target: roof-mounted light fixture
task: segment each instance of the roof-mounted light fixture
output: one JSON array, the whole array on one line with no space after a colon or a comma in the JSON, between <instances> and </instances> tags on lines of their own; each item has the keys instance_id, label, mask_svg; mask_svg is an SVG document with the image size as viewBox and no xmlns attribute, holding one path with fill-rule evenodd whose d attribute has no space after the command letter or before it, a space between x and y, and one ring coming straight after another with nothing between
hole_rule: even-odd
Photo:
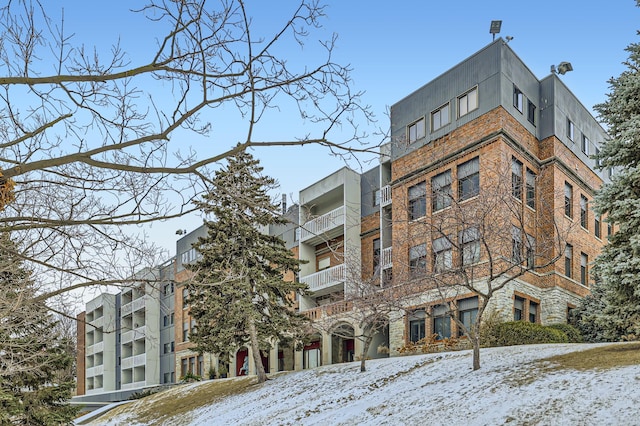
<instances>
[{"instance_id":1,"label":"roof-mounted light fixture","mask_svg":"<svg viewBox=\"0 0 640 426\"><path fill-rule=\"evenodd\" d=\"M493 39L495 42L495 38L496 34L500 33L502 21L500 20L493 20L491 21L490 30L490 34L494 35L493 36Z\"/></svg>"},{"instance_id":2,"label":"roof-mounted light fixture","mask_svg":"<svg viewBox=\"0 0 640 426\"><path fill-rule=\"evenodd\" d=\"M570 71L573 71L573 68L570 62L562 61L559 65L555 66L556 65L551 65L551 73L558 73L562 75Z\"/></svg>"}]
</instances>

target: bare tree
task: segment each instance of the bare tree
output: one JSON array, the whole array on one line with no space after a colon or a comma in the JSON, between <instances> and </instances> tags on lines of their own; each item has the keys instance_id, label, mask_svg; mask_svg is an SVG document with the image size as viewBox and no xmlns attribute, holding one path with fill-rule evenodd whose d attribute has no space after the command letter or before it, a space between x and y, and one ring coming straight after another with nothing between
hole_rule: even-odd
<instances>
[{"instance_id":1,"label":"bare tree","mask_svg":"<svg viewBox=\"0 0 640 426\"><path fill-rule=\"evenodd\" d=\"M146 55L131 57L116 39L108 55L90 47L90 40L76 40L68 31L64 17L56 22L42 1L21 0L7 3L0 11L0 30L3 42L0 51L0 109L2 118L0 152L0 197L2 210L0 221L15 241L23 241L19 254L37 270L39 279L46 280L41 299L92 284L111 285L130 281L135 269L156 264L155 249L144 243L144 236L131 236L132 227L185 215L195 210L192 201L209 188L211 168L231 154L254 147L320 144L335 154L361 152L376 148L360 145L366 135L356 124L356 116L366 122L372 118L368 108L360 104L360 92L353 91L349 66L333 62L336 35L318 42L325 54L297 69L280 53L309 42L322 23L325 10L316 0L301 0L272 33L259 33L244 0L152 1L133 13L153 25L148 40L136 40L140 45L147 43ZM280 140L263 140L256 136L268 112L286 103L296 105L301 122L309 123L309 134L284 134ZM225 122L222 111L236 110L246 124L228 145L212 145L206 138ZM188 140L202 141L204 148L188 147Z\"/></svg>"},{"instance_id":2,"label":"bare tree","mask_svg":"<svg viewBox=\"0 0 640 426\"><path fill-rule=\"evenodd\" d=\"M431 303L437 303L443 314L454 321L461 333L468 337L473 349L473 370L480 369L480 332L483 318L490 301L509 284L525 276L531 281L534 274L551 271L565 251L567 239L573 225L561 219L563 213L554 208L556 195L552 190L552 174L545 175L544 168L539 175L529 174L528 179L511 171L511 157L499 156L493 160L483 157L482 180L480 184L477 157L458 166L457 182L446 172L437 174L431 179L428 191L426 185L417 189L419 193L413 200L424 200L425 207L409 200L407 207L410 216L429 205L432 214L413 221L406 241L399 241L400 232L394 233L394 244L409 246L409 261L405 268L414 292L428 294ZM478 296L474 314L466 318L461 315L460 299ZM544 181L544 190L537 188Z\"/></svg>"}]
</instances>

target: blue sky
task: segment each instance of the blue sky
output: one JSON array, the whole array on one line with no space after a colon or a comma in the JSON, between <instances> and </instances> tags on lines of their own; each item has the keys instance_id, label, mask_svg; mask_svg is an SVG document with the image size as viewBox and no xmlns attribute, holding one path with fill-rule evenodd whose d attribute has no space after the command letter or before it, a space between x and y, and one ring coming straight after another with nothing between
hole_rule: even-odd
<instances>
[{"instance_id":1,"label":"blue sky","mask_svg":"<svg viewBox=\"0 0 640 426\"><path fill-rule=\"evenodd\" d=\"M389 123L385 113L388 107L466 58L492 41L489 27L491 20L502 20L501 37L512 36L511 47L539 79L548 75L552 64L569 61L575 70L560 77L588 109L605 100L608 89L607 80L624 70L625 48L629 43L638 41L637 31L640 27L640 10L632 0L596 1L573 0L524 2L511 0L471 1L464 0L439 2L419 0L396 1L328 0L324 28L312 34L303 52L291 48L290 57L292 66L301 66L313 58L317 38L326 39L332 32L339 35L334 61L352 66L355 90L364 90L363 103L370 105L377 117L379 126L386 129ZM154 42L154 27L127 10L145 3L140 1L91 2L91 9L86 1L61 0L46 4L64 6L68 28L75 33L76 40L105 49L120 37L133 62L142 60ZM298 191L343 166L342 160L332 157L325 149L306 147L282 149L261 149L254 152L265 168L265 173L277 179L281 185L281 192L297 198ZM286 18L298 1L292 0L248 0L247 5L258 30L266 34ZM258 134L266 139L290 139L304 131L295 115L284 106L281 112L273 115L262 124ZM245 129L240 125L236 128L220 114L208 117L214 124L210 144L236 142L243 139ZM158 242L173 252L175 235L164 228L193 230L202 222L189 217L167 225L154 225L150 233ZM361 167L368 169L376 164L365 162ZM361 165L350 163L355 169Z\"/></svg>"}]
</instances>

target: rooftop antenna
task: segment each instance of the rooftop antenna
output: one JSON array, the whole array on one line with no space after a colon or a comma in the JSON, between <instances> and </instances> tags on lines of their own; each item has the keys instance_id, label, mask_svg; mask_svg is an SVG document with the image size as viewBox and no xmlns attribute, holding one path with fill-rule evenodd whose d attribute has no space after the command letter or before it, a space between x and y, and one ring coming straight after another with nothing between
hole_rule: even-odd
<instances>
[{"instance_id":1,"label":"rooftop antenna","mask_svg":"<svg viewBox=\"0 0 640 426\"><path fill-rule=\"evenodd\" d=\"M493 20L491 21L490 30L490 34L492 34L493 38L494 42L496 34L500 33L502 21L500 20Z\"/></svg>"}]
</instances>

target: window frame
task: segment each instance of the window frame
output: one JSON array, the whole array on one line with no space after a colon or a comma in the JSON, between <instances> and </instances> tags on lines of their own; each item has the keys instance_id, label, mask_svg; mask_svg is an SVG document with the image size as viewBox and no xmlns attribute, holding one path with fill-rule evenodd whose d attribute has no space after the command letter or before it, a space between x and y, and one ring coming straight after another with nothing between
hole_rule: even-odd
<instances>
[{"instance_id":1,"label":"window frame","mask_svg":"<svg viewBox=\"0 0 640 426\"><path fill-rule=\"evenodd\" d=\"M416 245L409 248L409 267L410 277L414 278L418 277L422 275L426 272L427 260L427 252L426 243L423 243Z\"/></svg>"},{"instance_id":2,"label":"window frame","mask_svg":"<svg viewBox=\"0 0 640 426\"><path fill-rule=\"evenodd\" d=\"M515 157L512 157L512 196L518 200L522 201L523 193L523 178L524 166L522 162Z\"/></svg>"},{"instance_id":3,"label":"window frame","mask_svg":"<svg viewBox=\"0 0 640 426\"><path fill-rule=\"evenodd\" d=\"M530 100L528 100L527 107L527 118L529 122L535 126L536 125L535 120L535 113L537 108L535 104Z\"/></svg>"},{"instance_id":4,"label":"window frame","mask_svg":"<svg viewBox=\"0 0 640 426\"><path fill-rule=\"evenodd\" d=\"M524 95L522 91L514 84L513 87L513 106L521 113L523 113L524 105Z\"/></svg>"},{"instance_id":5,"label":"window frame","mask_svg":"<svg viewBox=\"0 0 640 426\"><path fill-rule=\"evenodd\" d=\"M478 156L462 163L457 166L458 196L458 200L462 201L473 198L479 194L480 184L479 174L480 170L479 156ZM462 178L460 177L465 168L471 169L471 172L464 174ZM469 188L465 188L467 182L471 182L471 186ZM475 166L471 163L476 163Z\"/></svg>"},{"instance_id":6,"label":"window frame","mask_svg":"<svg viewBox=\"0 0 640 426\"><path fill-rule=\"evenodd\" d=\"M587 286L589 285L588 272L588 256L585 252L581 252L580 266L580 270L581 274L580 277L580 281L582 285Z\"/></svg>"},{"instance_id":7,"label":"window frame","mask_svg":"<svg viewBox=\"0 0 640 426\"><path fill-rule=\"evenodd\" d=\"M524 319L525 311L525 303L526 299L517 295L514 295L514 308L513 315L514 321L521 321Z\"/></svg>"},{"instance_id":8,"label":"window frame","mask_svg":"<svg viewBox=\"0 0 640 426\"><path fill-rule=\"evenodd\" d=\"M565 247L564 254L564 275L568 278L572 278L573 255L573 247L572 245L567 243Z\"/></svg>"},{"instance_id":9,"label":"window frame","mask_svg":"<svg viewBox=\"0 0 640 426\"><path fill-rule=\"evenodd\" d=\"M472 297L458 300L456 304L458 308L458 319L469 329L476 323L479 306L479 299L477 295ZM464 334L461 328L459 326L458 335L461 338ZM469 324L466 323L466 318L464 317L468 317ZM468 307L464 306L468 304Z\"/></svg>"},{"instance_id":10,"label":"window frame","mask_svg":"<svg viewBox=\"0 0 640 426\"><path fill-rule=\"evenodd\" d=\"M426 181L423 181L411 186L407 189L408 205L408 219L412 221L426 216Z\"/></svg>"},{"instance_id":11,"label":"window frame","mask_svg":"<svg viewBox=\"0 0 640 426\"><path fill-rule=\"evenodd\" d=\"M564 190L564 213L566 217L573 218L573 186L565 181Z\"/></svg>"},{"instance_id":12,"label":"window frame","mask_svg":"<svg viewBox=\"0 0 640 426\"><path fill-rule=\"evenodd\" d=\"M535 172L528 168L526 168L525 177L525 202L527 206L535 210L536 208L536 182L537 176Z\"/></svg>"},{"instance_id":13,"label":"window frame","mask_svg":"<svg viewBox=\"0 0 640 426\"><path fill-rule=\"evenodd\" d=\"M435 175L431 178L432 212L436 212L451 206L452 202L452 183L451 168ZM440 185L439 181L441 179L444 181L444 185Z\"/></svg>"},{"instance_id":14,"label":"window frame","mask_svg":"<svg viewBox=\"0 0 640 426\"><path fill-rule=\"evenodd\" d=\"M470 227L460 232L459 239L461 253L460 254L460 261L462 266L467 266L475 264L479 262L481 257L480 254L480 234L477 227Z\"/></svg>"},{"instance_id":15,"label":"window frame","mask_svg":"<svg viewBox=\"0 0 640 426\"><path fill-rule=\"evenodd\" d=\"M596 238L600 239L601 237L602 232L601 227L601 216L595 213L594 218L594 234Z\"/></svg>"},{"instance_id":16,"label":"window frame","mask_svg":"<svg viewBox=\"0 0 640 426\"><path fill-rule=\"evenodd\" d=\"M432 241L433 265L433 272L440 273L449 270L453 267L453 251L451 241L447 237L443 236Z\"/></svg>"},{"instance_id":17,"label":"window frame","mask_svg":"<svg viewBox=\"0 0 640 426\"><path fill-rule=\"evenodd\" d=\"M441 340L452 336L451 331L451 317L449 313L450 307L447 306L447 304L441 304L439 305L434 305L432 308L432 330L433 334L437 334L437 340ZM441 334L440 329L442 332Z\"/></svg>"},{"instance_id":18,"label":"window frame","mask_svg":"<svg viewBox=\"0 0 640 426\"><path fill-rule=\"evenodd\" d=\"M409 342L415 343L425 338L426 336L426 317L427 317L425 309L422 308L413 310L408 316L408 338Z\"/></svg>"},{"instance_id":19,"label":"window frame","mask_svg":"<svg viewBox=\"0 0 640 426\"><path fill-rule=\"evenodd\" d=\"M442 128L451 123L451 111L450 100L432 111L430 114L431 120L431 131L432 133ZM445 123L442 119L442 112L446 109L447 115L447 120ZM436 114L438 117L438 125L436 125Z\"/></svg>"},{"instance_id":20,"label":"window frame","mask_svg":"<svg viewBox=\"0 0 640 426\"><path fill-rule=\"evenodd\" d=\"M583 133L582 136L581 144L581 148L582 152L588 156L589 154L590 149L589 144L590 146L590 141L588 137Z\"/></svg>"},{"instance_id":21,"label":"window frame","mask_svg":"<svg viewBox=\"0 0 640 426\"><path fill-rule=\"evenodd\" d=\"M512 225L512 247L511 260L516 264L522 264L523 260L523 250L522 231L520 227Z\"/></svg>"},{"instance_id":22,"label":"window frame","mask_svg":"<svg viewBox=\"0 0 640 426\"><path fill-rule=\"evenodd\" d=\"M457 98L458 114L458 119L478 109L479 108L478 91L478 86L475 86L464 93ZM473 98L475 99L475 106L470 107L470 94L474 94ZM463 99L465 104L465 112L463 112L462 103L463 105Z\"/></svg>"},{"instance_id":23,"label":"window frame","mask_svg":"<svg viewBox=\"0 0 640 426\"><path fill-rule=\"evenodd\" d=\"M571 119L567 117L567 137L570 141L574 142L575 134L575 125Z\"/></svg>"},{"instance_id":24,"label":"window frame","mask_svg":"<svg viewBox=\"0 0 640 426\"><path fill-rule=\"evenodd\" d=\"M580 224L583 229L588 230L588 201L587 197L582 194L580 196Z\"/></svg>"},{"instance_id":25,"label":"window frame","mask_svg":"<svg viewBox=\"0 0 640 426\"><path fill-rule=\"evenodd\" d=\"M410 144L422 139L426 136L426 121L424 116L419 118L407 126L407 139ZM415 129L415 136L413 139L411 135L412 129ZM420 136L420 130L423 131Z\"/></svg>"}]
</instances>

